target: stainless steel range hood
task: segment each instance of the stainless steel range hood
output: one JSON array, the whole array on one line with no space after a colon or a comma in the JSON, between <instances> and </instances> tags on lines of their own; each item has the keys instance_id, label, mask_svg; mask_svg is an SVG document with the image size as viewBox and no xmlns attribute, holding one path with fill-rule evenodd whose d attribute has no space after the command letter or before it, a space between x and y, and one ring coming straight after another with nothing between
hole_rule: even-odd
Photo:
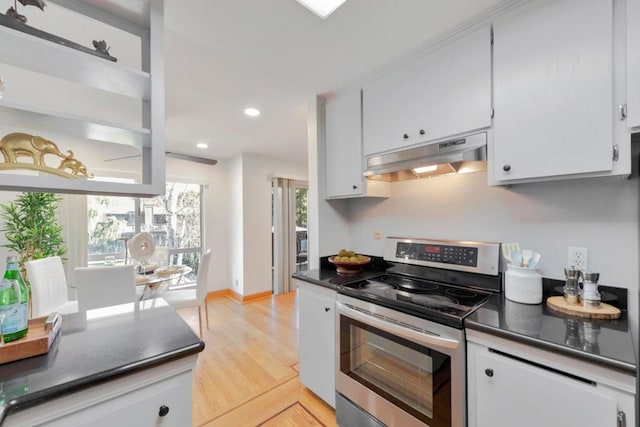
<instances>
[{"instance_id":1,"label":"stainless steel range hood","mask_svg":"<svg viewBox=\"0 0 640 427\"><path fill-rule=\"evenodd\" d=\"M487 148L487 133L483 132L445 141L436 142L422 146L385 154L368 157L364 174L368 179L388 181L392 182L397 181L460 173L466 173L486 170Z\"/></svg>"}]
</instances>

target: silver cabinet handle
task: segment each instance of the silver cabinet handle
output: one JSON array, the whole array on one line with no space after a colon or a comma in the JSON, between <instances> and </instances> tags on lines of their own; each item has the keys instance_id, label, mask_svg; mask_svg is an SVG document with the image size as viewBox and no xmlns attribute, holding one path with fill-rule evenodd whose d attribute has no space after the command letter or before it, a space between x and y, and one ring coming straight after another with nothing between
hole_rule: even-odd
<instances>
[{"instance_id":1,"label":"silver cabinet handle","mask_svg":"<svg viewBox=\"0 0 640 427\"><path fill-rule=\"evenodd\" d=\"M619 104L618 108L619 110L619 120L622 121L626 119L628 115L627 112L627 104Z\"/></svg>"},{"instance_id":2,"label":"silver cabinet handle","mask_svg":"<svg viewBox=\"0 0 640 427\"><path fill-rule=\"evenodd\" d=\"M618 411L617 418L617 427L626 427L627 423L626 422L626 414L622 411Z\"/></svg>"}]
</instances>

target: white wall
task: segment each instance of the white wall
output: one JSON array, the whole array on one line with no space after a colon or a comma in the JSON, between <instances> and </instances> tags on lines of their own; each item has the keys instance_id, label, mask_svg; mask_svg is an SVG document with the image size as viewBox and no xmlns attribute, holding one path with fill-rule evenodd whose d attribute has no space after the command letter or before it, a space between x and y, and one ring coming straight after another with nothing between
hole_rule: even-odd
<instances>
[{"instance_id":1,"label":"white wall","mask_svg":"<svg viewBox=\"0 0 640 427\"><path fill-rule=\"evenodd\" d=\"M230 241L233 257L231 261L232 266L231 279L233 284L237 279L240 285L231 289L242 295L251 295L272 290L271 275L271 178L275 176L288 177L306 180L307 174L306 164L300 164L249 154L244 154L232 159L233 170L230 174L230 188L234 189L230 194L229 204L232 208L229 215L231 232Z\"/></svg>"},{"instance_id":2,"label":"white wall","mask_svg":"<svg viewBox=\"0 0 640 427\"><path fill-rule=\"evenodd\" d=\"M542 276L564 280L563 268L567 265L568 246L580 246L589 248L589 269L600 273L600 284L629 288L631 323L637 335L638 311L638 237L638 179L598 178L517 185L507 188L487 186L487 173L475 173L464 175L400 182L391 184L391 198L381 200L361 199L349 201L350 234L349 246L360 252L376 255L383 255L384 240L374 240L373 231L381 231L384 236L414 237L505 242L519 242L521 246L541 253L540 268Z\"/></svg>"},{"instance_id":3,"label":"white wall","mask_svg":"<svg viewBox=\"0 0 640 427\"><path fill-rule=\"evenodd\" d=\"M229 189L228 208L229 230L229 238L228 245L230 256L230 288L237 293L242 293L244 281L243 224L243 171L242 156L238 156L229 160Z\"/></svg>"}]
</instances>

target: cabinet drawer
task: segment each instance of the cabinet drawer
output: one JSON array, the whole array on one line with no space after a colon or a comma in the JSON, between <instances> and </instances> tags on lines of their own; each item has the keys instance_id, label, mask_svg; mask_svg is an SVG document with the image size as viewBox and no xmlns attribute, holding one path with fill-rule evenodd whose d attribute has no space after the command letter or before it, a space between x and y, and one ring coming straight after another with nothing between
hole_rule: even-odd
<instances>
[{"instance_id":1,"label":"cabinet drawer","mask_svg":"<svg viewBox=\"0 0 640 427\"><path fill-rule=\"evenodd\" d=\"M186 426L191 425L191 413L192 374L190 370L177 375L122 394L112 395L101 401L85 406L80 403L76 405L67 398L57 399L47 403L50 416L30 416L28 410L8 417L5 423L6 427L23 426L71 427L76 426L107 427L116 426ZM83 392L73 394L73 399L77 402L82 402ZM159 415L163 406L162 413L167 413L163 416ZM74 408L69 410L67 405Z\"/></svg>"},{"instance_id":2,"label":"cabinet drawer","mask_svg":"<svg viewBox=\"0 0 640 427\"><path fill-rule=\"evenodd\" d=\"M171 379L159 382L152 385L120 396L66 416L48 424L49 426L60 427L76 426L107 427L117 425L156 426L187 426L191 424L191 375L186 373ZM164 416L159 415L169 409Z\"/></svg>"}]
</instances>

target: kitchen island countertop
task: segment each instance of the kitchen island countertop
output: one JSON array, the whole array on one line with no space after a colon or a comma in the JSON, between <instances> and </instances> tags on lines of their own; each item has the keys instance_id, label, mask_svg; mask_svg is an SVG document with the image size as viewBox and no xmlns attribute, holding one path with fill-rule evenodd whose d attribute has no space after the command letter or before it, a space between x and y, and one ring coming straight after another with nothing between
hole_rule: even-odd
<instances>
[{"instance_id":1,"label":"kitchen island countertop","mask_svg":"<svg viewBox=\"0 0 640 427\"><path fill-rule=\"evenodd\" d=\"M161 299L155 299L92 310L63 316L61 333L55 340L49 353L0 365L0 425L7 415L79 390L200 352L204 349L204 344L178 314Z\"/></svg>"}]
</instances>

